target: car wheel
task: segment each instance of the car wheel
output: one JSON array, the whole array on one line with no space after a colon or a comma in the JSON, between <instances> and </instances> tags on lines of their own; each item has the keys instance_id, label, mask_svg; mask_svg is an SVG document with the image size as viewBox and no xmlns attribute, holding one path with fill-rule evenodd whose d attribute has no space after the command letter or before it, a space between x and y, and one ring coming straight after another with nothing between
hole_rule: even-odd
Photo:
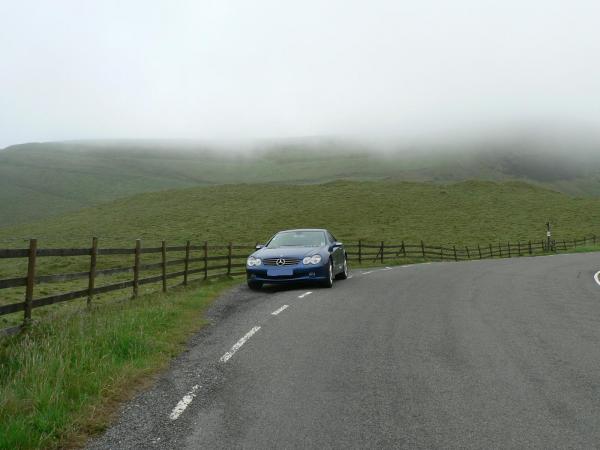
<instances>
[{"instance_id":1,"label":"car wheel","mask_svg":"<svg viewBox=\"0 0 600 450\"><path fill-rule=\"evenodd\" d=\"M250 281L247 282L249 288L252 290L259 290L262 288L263 284L262 282Z\"/></svg>"},{"instance_id":2,"label":"car wheel","mask_svg":"<svg viewBox=\"0 0 600 450\"><path fill-rule=\"evenodd\" d=\"M334 262L330 261L329 266L328 276L326 280L323 283L323 287L329 288L333 287L334 273L333 263Z\"/></svg>"},{"instance_id":3,"label":"car wheel","mask_svg":"<svg viewBox=\"0 0 600 450\"><path fill-rule=\"evenodd\" d=\"M347 279L348 275L348 268L347 261L347 257L344 257L343 269L340 273L336 275L336 279L340 280L344 280Z\"/></svg>"}]
</instances>

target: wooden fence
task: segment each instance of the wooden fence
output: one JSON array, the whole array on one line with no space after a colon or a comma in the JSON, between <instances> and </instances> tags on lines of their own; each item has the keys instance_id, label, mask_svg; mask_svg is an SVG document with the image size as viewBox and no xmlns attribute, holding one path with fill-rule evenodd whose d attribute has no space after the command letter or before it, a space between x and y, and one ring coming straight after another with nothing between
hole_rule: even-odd
<instances>
[{"instance_id":1,"label":"wooden fence","mask_svg":"<svg viewBox=\"0 0 600 450\"><path fill-rule=\"evenodd\" d=\"M422 241L418 244L413 244L402 242L398 244L386 243L382 241L378 243L360 241L356 244L345 244L349 261L355 261L360 264L372 262L383 262L405 258L420 258L438 261L461 261L496 258L507 258L525 256L531 256L572 250L578 247L593 246L597 244L596 234L578 239L527 241L490 243L467 246L435 246L427 245Z\"/></svg>"},{"instance_id":2,"label":"wooden fence","mask_svg":"<svg viewBox=\"0 0 600 450\"><path fill-rule=\"evenodd\" d=\"M101 248L98 244L98 239L94 238L90 248L40 249L36 239L31 239L28 248L14 249L0 249L0 260L27 258L27 274L22 277L0 279L0 290L12 288L25 288L24 301L0 305L0 316L23 311L23 325L31 323L33 309L85 297L88 305L92 303L94 296L118 290L130 289L133 298L138 296L140 286L152 283L161 283L162 292L167 292L167 280L180 278L183 286L194 280L205 280L213 277L243 275L245 271L234 271L245 267L245 259L254 249L253 245L246 244L210 245L206 242L196 246L189 241L183 246L168 246L164 240L160 247L144 248L138 239L132 248ZM363 241L345 245L349 261L360 264L374 262L382 263L402 259L420 259L442 261L458 261L540 255L552 252L568 251L581 246L596 245L597 239L594 235L580 239L552 241L507 242L472 246L430 246L422 241L418 244L401 243L395 244L381 242L373 243ZM37 259L48 257L87 257L89 260L85 271L46 275L36 275ZM73 280L85 280L86 288L35 298L35 287L48 283L69 282ZM98 258L106 255L118 255L131 257L133 265L125 267L114 267L97 270ZM131 275L131 279L101 285L97 285L98 278L115 275ZM143 257L149 254L158 254L160 262L142 263ZM184 254L183 258L168 259L169 253ZM159 275L144 276L144 271L156 271ZM19 326L4 330L4 334L17 331ZM178 266L179 270L168 272L173 266Z\"/></svg>"},{"instance_id":3,"label":"wooden fence","mask_svg":"<svg viewBox=\"0 0 600 450\"><path fill-rule=\"evenodd\" d=\"M133 299L138 296L140 286L152 283L161 283L162 292L167 292L167 280L180 278L183 286L194 280L205 280L213 277L243 275L239 268L244 268L247 256L254 249L254 245L235 245L231 242L227 245L209 245L206 241L201 245L194 245L189 241L183 246L168 246L164 240L160 247L143 248L139 239L132 248L100 248L95 237L90 248L39 249L37 239L30 239L28 248L16 249L0 249L0 260L20 258L27 258L27 275L22 277L0 279L0 289L25 287L24 301L15 303L0 305L0 316L17 312L24 311L23 325L27 325L31 321L33 309L85 297L90 305L94 296L118 290L130 289ZM89 257L88 270L75 272L38 276L35 271L40 258L55 257L83 257ZM86 280L87 288L36 298L34 294L37 286L48 283L65 282L74 280ZM105 255L129 255L133 264L127 267L115 267L97 270L98 258ZM132 279L109 284L97 285L98 278L129 273ZM161 262L144 264L143 255L158 254ZM184 254L184 258L168 259L169 253ZM144 271L160 271L158 275L144 276ZM19 326L5 330L4 335L17 331ZM179 266L177 271L168 271L175 266Z\"/></svg>"}]
</instances>

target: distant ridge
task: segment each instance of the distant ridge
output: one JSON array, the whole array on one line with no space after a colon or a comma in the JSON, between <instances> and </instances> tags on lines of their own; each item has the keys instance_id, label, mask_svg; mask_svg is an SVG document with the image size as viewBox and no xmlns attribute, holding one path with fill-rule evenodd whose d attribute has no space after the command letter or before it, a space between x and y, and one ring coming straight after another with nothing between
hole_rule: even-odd
<instances>
[{"instance_id":1,"label":"distant ridge","mask_svg":"<svg viewBox=\"0 0 600 450\"><path fill-rule=\"evenodd\" d=\"M312 184L340 179L359 180L397 180L445 183L472 179L487 180L520 180L576 196L600 196L600 141L578 137L558 136L553 139L527 134L516 135L452 143L428 142L406 145L327 137L262 140L243 144L189 140L88 140L23 144L7 147L0 152L0 226L24 223L139 193L197 186L246 183L273 183Z\"/></svg>"}]
</instances>

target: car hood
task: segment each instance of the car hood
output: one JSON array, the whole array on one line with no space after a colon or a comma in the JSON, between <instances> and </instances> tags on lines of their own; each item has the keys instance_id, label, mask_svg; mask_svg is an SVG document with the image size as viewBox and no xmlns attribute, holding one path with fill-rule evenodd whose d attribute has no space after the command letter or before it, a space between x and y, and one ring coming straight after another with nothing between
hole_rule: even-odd
<instances>
[{"instance_id":1,"label":"car hood","mask_svg":"<svg viewBox=\"0 0 600 450\"><path fill-rule=\"evenodd\" d=\"M268 258L302 258L306 256L311 256L317 254L321 254L327 247L281 247L271 249L267 248L263 248L253 253L253 256L261 259Z\"/></svg>"}]
</instances>

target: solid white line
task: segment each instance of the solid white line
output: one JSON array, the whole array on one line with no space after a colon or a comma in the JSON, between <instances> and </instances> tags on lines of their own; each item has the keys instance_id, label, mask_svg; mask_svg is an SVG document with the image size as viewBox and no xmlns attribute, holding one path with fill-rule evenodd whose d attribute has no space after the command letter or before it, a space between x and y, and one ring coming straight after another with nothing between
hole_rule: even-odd
<instances>
[{"instance_id":1,"label":"solid white line","mask_svg":"<svg viewBox=\"0 0 600 450\"><path fill-rule=\"evenodd\" d=\"M305 292L305 293L298 296L298 298L302 298L301 299L313 293L311 292L313 291L307 291L309 292Z\"/></svg>"},{"instance_id":2,"label":"solid white line","mask_svg":"<svg viewBox=\"0 0 600 450\"><path fill-rule=\"evenodd\" d=\"M171 420L175 420L184 412L187 407L192 401L196 395L196 391L199 389L200 385L195 385L190 392L185 395L178 403L172 411L169 417Z\"/></svg>"},{"instance_id":3,"label":"solid white line","mask_svg":"<svg viewBox=\"0 0 600 450\"><path fill-rule=\"evenodd\" d=\"M245 343L250 337L260 330L261 326L255 326L244 336L240 340L234 344L230 350L223 355L219 360L224 363L228 361Z\"/></svg>"},{"instance_id":4,"label":"solid white line","mask_svg":"<svg viewBox=\"0 0 600 450\"><path fill-rule=\"evenodd\" d=\"M600 271L599 271L594 275L594 279L598 285L600 285L600 281L599 277L600 275Z\"/></svg>"},{"instance_id":5,"label":"solid white line","mask_svg":"<svg viewBox=\"0 0 600 450\"><path fill-rule=\"evenodd\" d=\"M286 309L290 305L283 305L283 306L276 310L271 313L273 315L277 315Z\"/></svg>"}]
</instances>

